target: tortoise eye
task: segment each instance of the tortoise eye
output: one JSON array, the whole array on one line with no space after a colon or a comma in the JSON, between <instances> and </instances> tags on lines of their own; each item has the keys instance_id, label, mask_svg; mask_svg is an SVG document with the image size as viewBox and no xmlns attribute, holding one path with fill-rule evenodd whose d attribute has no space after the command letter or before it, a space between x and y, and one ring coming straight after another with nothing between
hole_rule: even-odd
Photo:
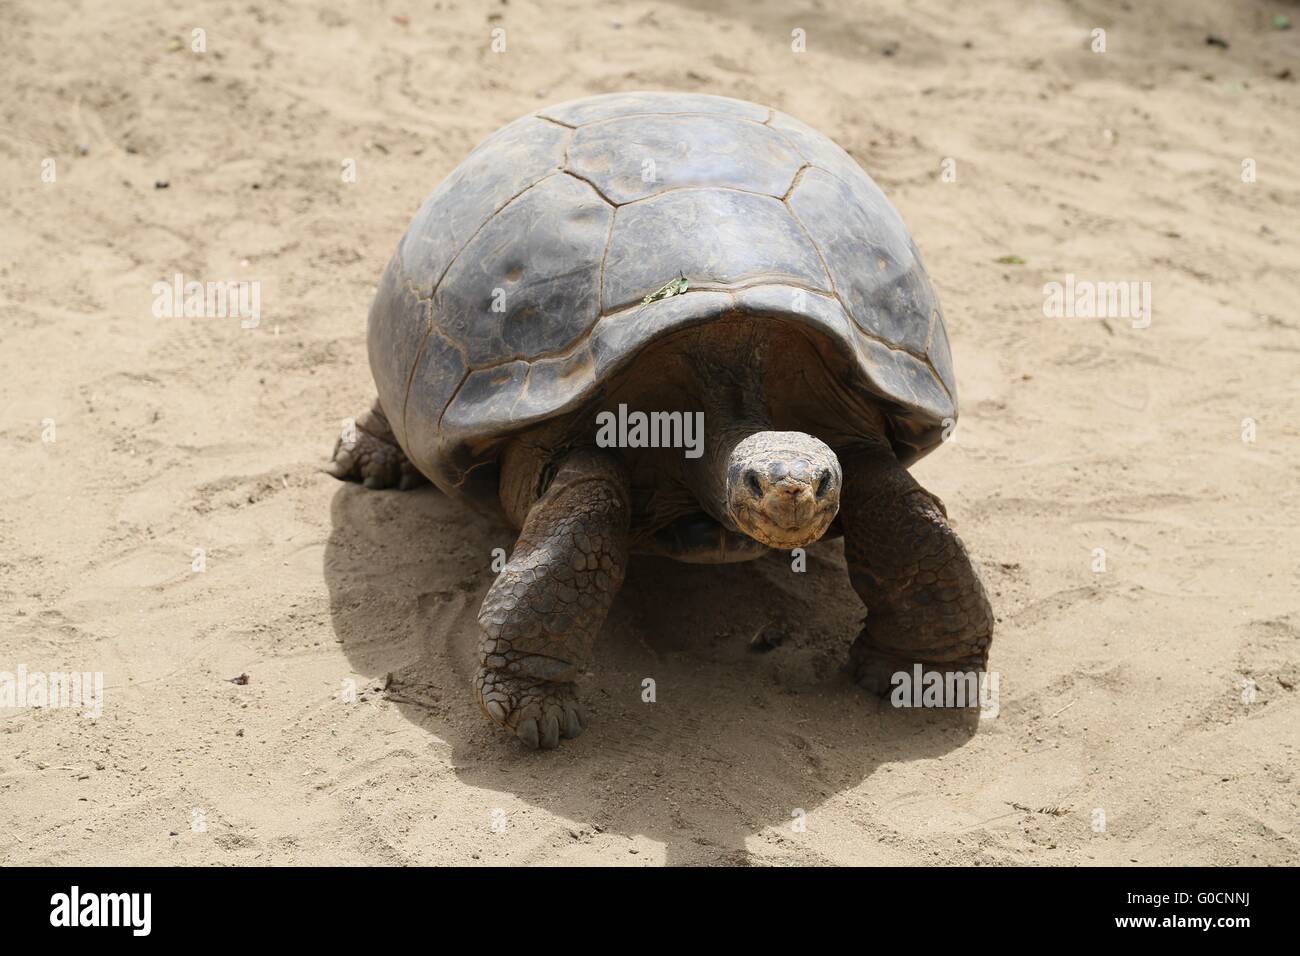
<instances>
[{"instance_id":1,"label":"tortoise eye","mask_svg":"<svg viewBox=\"0 0 1300 956\"><path fill-rule=\"evenodd\" d=\"M815 492L817 498L823 498L829 490L831 482L831 474L829 470L823 470Z\"/></svg>"},{"instance_id":2,"label":"tortoise eye","mask_svg":"<svg viewBox=\"0 0 1300 956\"><path fill-rule=\"evenodd\" d=\"M745 478L746 484L749 490L757 497L762 497L763 493L762 487L756 472L752 470L747 470Z\"/></svg>"}]
</instances>

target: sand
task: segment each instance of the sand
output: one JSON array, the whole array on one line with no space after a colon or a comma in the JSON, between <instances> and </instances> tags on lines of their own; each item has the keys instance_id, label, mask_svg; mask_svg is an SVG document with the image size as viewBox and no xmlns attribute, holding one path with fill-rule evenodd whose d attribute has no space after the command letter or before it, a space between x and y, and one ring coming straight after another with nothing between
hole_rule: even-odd
<instances>
[{"instance_id":1,"label":"sand","mask_svg":"<svg viewBox=\"0 0 1300 956\"><path fill-rule=\"evenodd\" d=\"M14 0L0 4L0 216L0 431L6 474L0 518L0 671L103 673L102 715L46 706L0 709L0 862L51 864L1281 864L1298 862L1300 322L1295 313L1300 219L1297 30L1274 29L1280 2L817 3L800 13L778 0L660 3L96 3ZM364 320L380 272L421 201L476 143L506 121L552 101L633 88L735 95L786 110L835 138L879 181L908 223L946 307L963 415L954 440L916 466L915 475L944 499L986 582L999 620L990 666L1000 675L998 713L971 725L931 711L895 711L855 689L841 667L862 615L836 541L814 547L806 575L792 575L784 558L711 569L638 558L581 689L594 717L588 733L552 755L528 752L484 722L469 694L476 612L509 531L432 491L370 493L320 473L341 424L372 399ZM155 317L153 285L174 277L261 282L261 319ZM1151 322L1044 315L1044 285L1067 278L1151 283ZM748 647L764 627L786 638L767 654Z\"/></svg>"}]
</instances>

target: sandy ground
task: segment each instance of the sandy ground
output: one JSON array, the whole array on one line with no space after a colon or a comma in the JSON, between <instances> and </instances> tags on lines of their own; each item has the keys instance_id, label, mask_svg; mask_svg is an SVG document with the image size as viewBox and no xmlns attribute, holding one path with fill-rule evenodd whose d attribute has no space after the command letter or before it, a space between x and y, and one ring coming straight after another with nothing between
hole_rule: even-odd
<instances>
[{"instance_id":1,"label":"sandy ground","mask_svg":"<svg viewBox=\"0 0 1300 956\"><path fill-rule=\"evenodd\" d=\"M1300 384L1300 194L1297 29L1273 28L1284 1L815 4L800 13L778 0L616 4L416 2L90 3L0 2L0 305L0 440L6 468L0 522L0 671L100 670L107 685L99 719L52 707L0 709L0 861L73 864L705 864L1294 863L1298 861ZM512 536L432 491L368 493L319 473L341 424L374 395L363 342L366 311L382 268L421 200L480 138L538 105L594 93L647 87L714 92L776 105L834 137L876 177L908 221L946 306L964 417L955 439L915 469L946 502L996 602L1000 711L974 730L934 714L896 712L856 691L840 668L861 614L837 541L818 546L803 577L779 559L713 569L638 559L582 689L595 718L586 735L551 756L527 752L483 721L468 692L476 609L491 579L486 556ZM1069 275L1152 283L1152 323L1043 316L1043 284ZM177 272L203 280L258 279L263 320L154 318L151 287ZM780 649L758 655L747 641L768 624L788 635ZM657 703L641 702L642 678L657 680ZM506 28L507 51L490 52L492 28ZM190 51L192 28L206 29L207 52ZM792 29L806 30L807 53L790 51ZM1106 53L1089 49L1092 29L1106 29Z\"/></svg>"}]
</instances>

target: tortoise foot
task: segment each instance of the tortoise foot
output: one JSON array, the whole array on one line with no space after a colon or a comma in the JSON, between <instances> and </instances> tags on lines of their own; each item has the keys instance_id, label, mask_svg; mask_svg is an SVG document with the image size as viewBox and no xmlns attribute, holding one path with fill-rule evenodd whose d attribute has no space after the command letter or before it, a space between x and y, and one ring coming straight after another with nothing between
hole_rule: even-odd
<instances>
[{"instance_id":1,"label":"tortoise foot","mask_svg":"<svg viewBox=\"0 0 1300 956\"><path fill-rule=\"evenodd\" d=\"M524 744L533 749L555 749L561 740L577 737L586 727L587 717L577 698L574 684L541 680L536 678L508 674L482 667L475 679L475 691L481 708L492 721L515 734Z\"/></svg>"},{"instance_id":2,"label":"tortoise foot","mask_svg":"<svg viewBox=\"0 0 1300 956\"><path fill-rule=\"evenodd\" d=\"M340 438L336 443L331 462L325 469L331 476L341 480L361 482L366 488L374 490L392 488L407 490L422 484L427 480L410 462L400 447L382 410L376 401L374 408L358 418L353 434Z\"/></svg>"},{"instance_id":3,"label":"tortoise foot","mask_svg":"<svg viewBox=\"0 0 1300 956\"><path fill-rule=\"evenodd\" d=\"M887 697L893 686L893 675L898 672L910 670L910 663L875 652L864 639L865 633L852 644L849 659L849 669L855 683L870 694L881 697Z\"/></svg>"},{"instance_id":4,"label":"tortoise foot","mask_svg":"<svg viewBox=\"0 0 1300 956\"><path fill-rule=\"evenodd\" d=\"M923 660L915 655L889 652L875 646L868 630L864 629L850 648L849 669L856 684L873 695L888 699L900 685L909 691L918 678L916 669L919 665L922 681L928 674L940 674L945 687L956 687L959 680L962 688L962 706L974 707L979 705L979 682L987 667L987 654L954 655L952 659L940 661ZM947 701L942 706L959 706L955 701ZM933 656L948 656L937 653Z\"/></svg>"}]
</instances>

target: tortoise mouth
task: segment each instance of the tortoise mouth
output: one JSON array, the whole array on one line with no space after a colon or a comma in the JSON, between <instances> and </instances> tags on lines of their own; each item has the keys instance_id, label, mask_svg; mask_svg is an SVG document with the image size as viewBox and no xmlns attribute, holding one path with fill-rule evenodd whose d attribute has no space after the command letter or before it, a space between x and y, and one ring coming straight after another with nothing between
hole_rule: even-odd
<instances>
[{"instance_id":1,"label":"tortoise mouth","mask_svg":"<svg viewBox=\"0 0 1300 956\"><path fill-rule=\"evenodd\" d=\"M787 551L806 546L820 539L826 532L838 512L838 503L833 507L819 509L812 521L791 526L782 524L762 508L754 508L746 504L732 510L732 519L738 529L750 537L769 547Z\"/></svg>"}]
</instances>

